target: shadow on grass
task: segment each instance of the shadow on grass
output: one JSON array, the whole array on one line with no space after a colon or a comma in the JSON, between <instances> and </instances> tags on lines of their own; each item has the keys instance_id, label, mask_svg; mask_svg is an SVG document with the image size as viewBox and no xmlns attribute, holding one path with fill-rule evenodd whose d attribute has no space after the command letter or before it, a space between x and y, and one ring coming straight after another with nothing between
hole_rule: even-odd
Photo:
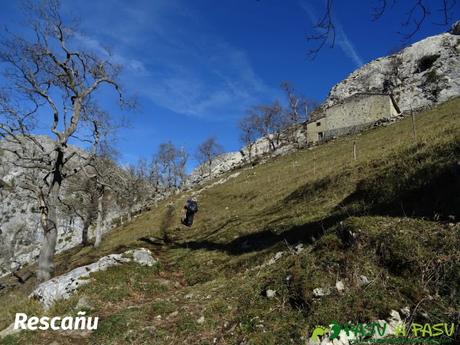
<instances>
[{"instance_id":1,"label":"shadow on grass","mask_svg":"<svg viewBox=\"0 0 460 345\"><path fill-rule=\"evenodd\" d=\"M170 245L195 250L199 249L225 251L230 254L235 255L267 249L283 241L289 244L302 243L308 244L321 237L328 228L351 216L363 216L422 217L437 220L458 220L460 216L460 163L454 158L460 156L460 141L454 140L448 145L427 148L424 144L416 145L401 152L393 158L390 164L384 165L378 172L359 181L355 191L349 195L343 200L331 211L331 215L320 220L289 228L281 232L275 232L269 229L245 235L226 243L219 243L203 240L175 243ZM326 178L300 187L279 203L271 212L279 211L280 208L289 207L294 203L303 203L321 193L327 195L328 190L335 188L346 182L350 172L343 172L331 178Z\"/></svg>"},{"instance_id":2,"label":"shadow on grass","mask_svg":"<svg viewBox=\"0 0 460 345\"><path fill-rule=\"evenodd\" d=\"M263 250L271 247L281 242L285 241L289 244L295 244L299 243L310 244L323 235L326 229L336 224L349 216L341 215L334 215L317 221L308 223L298 226L294 226L281 233L276 233L268 229L262 231L241 236L227 243L218 243L205 240L197 241L175 242L170 245L173 247L186 248L194 250L202 249L207 250L223 251L233 255L240 255L246 253Z\"/></svg>"},{"instance_id":3,"label":"shadow on grass","mask_svg":"<svg viewBox=\"0 0 460 345\"><path fill-rule=\"evenodd\" d=\"M361 214L399 217L414 217L445 221L454 221L460 219L460 165L456 162L449 162L441 164L431 163L417 169L411 169L406 166L404 171L396 166L386 170L377 175L360 181L357 186L356 190L342 201L340 208L356 215L363 215ZM335 211L339 211L338 206Z\"/></svg>"}]
</instances>

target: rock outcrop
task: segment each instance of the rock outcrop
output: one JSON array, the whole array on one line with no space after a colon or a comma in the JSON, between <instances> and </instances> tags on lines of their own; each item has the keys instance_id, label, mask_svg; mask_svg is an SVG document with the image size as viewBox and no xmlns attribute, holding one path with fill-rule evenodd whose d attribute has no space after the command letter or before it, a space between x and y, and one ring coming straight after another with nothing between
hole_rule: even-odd
<instances>
[{"instance_id":1,"label":"rock outcrop","mask_svg":"<svg viewBox=\"0 0 460 345\"><path fill-rule=\"evenodd\" d=\"M389 93L393 94L397 104L402 112L426 107L443 102L452 97L460 95L460 22L456 22L448 33L432 36L415 43L395 54L374 60L355 71L345 79L334 86L331 90L323 106L328 107L338 104L354 94L371 92L378 93Z\"/></svg>"},{"instance_id":2,"label":"rock outcrop","mask_svg":"<svg viewBox=\"0 0 460 345\"><path fill-rule=\"evenodd\" d=\"M452 25L451 30L448 32L451 33L453 35L460 35L460 20L458 21Z\"/></svg>"},{"instance_id":3,"label":"rock outcrop","mask_svg":"<svg viewBox=\"0 0 460 345\"><path fill-rule=\"evenodd\" d=\"M29 192L19 187L24 178L25 169L10 163L16 159L12 153L1 149L10 144L0 140L0 260L0 277L10 273L25 264L35 262L38 256L43 235L39 219L39 212L36 201ZM83 223L80 218L65 211L64 206L59 216L58 233L58 241L56 247L57 253L74 247L81 243ZM119 215L120 209L117 204L113 203L106 213L106 219L110 221ZM52 150L52 140L45 136L37 136L36 138L47 150ZM91 227L89 236L92 237ZM80 150L81 155L85 153ZM106 227L105 231L110 230Z\"/></svg>"},{"instance_id":4,"label":"rock outcrop","mask_svg":"<svg viewBox=\"0 0 460 345\"><path fill-rule=\"evenodd\" d=\"M88 265L76 268L60 276L51 279L41 284L33 291L29 297L39 300L45 308L49 308L55 301L69 298L80 286L90 283L89 274L99 271L104 271L108 268L114 266L129 262L135 262L144 266L154 266L157 262L148 249L142 248L130 250L122 254L112 254L103 257L96 262Z\"/></svg>"}]
</instances>

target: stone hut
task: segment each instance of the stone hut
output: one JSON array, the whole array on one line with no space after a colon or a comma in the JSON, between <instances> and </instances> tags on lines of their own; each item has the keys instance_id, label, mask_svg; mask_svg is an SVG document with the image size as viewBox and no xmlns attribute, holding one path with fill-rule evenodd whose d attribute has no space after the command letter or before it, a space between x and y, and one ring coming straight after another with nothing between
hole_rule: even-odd
<instances>
[{"instance_id":1,"label":"stone hut","mask_svg":"<svg viewBox=\"0 0 460 345\"><path fill-rule=\"evenodd\" d=\"M379 120L386 119L396 116L400 113L398 106L391 95L385 94L357 93L347 98L341 102L330 107L320 110L313 114L312 118L307 124L307 143L314 143L343 135L352 133L370 126Z\"/></svg>"}]
</instances>

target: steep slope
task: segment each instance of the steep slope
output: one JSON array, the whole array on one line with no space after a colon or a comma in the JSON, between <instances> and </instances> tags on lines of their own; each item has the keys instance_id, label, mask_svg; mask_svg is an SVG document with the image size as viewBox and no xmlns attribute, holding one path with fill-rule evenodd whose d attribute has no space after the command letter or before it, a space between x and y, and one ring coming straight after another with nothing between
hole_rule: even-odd
<instances>
[{"instance_id":1,"label":"steep slope","mask_svg":"<svg viewBox=\"0 0 460 345\"><path fill-rule=\"evenodd\" d=\"M78 294L44 312L37 303L26 298L32 287L32 281L15 289L4 289L0 296L0 304L5 307L0 316L0 330L11 323L16 312L25 312L31 315L74 315L82 308L101 319L98 330L93 332L26 332L3 339L4 344L48 344L53 341L68 344L305 344L315 325L328 325L334 320L341 322L363 322L387 318L394 309L409 320L420 322L458 322L460 278L460 171L458 163L460 152L460 99L456 99L416 116L416 139L410 117L388 127L378 128L284 156L254 167L244 167L196 189L165 200L130 223L108 234L99 248L76 248L57 257L58 274L92 262L106 254L123 252L130 248L149 247L161 264L151 268L127 264L92 275L93 281L80 289ZM192 228L183 228L179 221L182 205L192 193L198 198L200 209ZM354 142L357 148L357 160L352 159Z\"/></svg>"}]
</instances>

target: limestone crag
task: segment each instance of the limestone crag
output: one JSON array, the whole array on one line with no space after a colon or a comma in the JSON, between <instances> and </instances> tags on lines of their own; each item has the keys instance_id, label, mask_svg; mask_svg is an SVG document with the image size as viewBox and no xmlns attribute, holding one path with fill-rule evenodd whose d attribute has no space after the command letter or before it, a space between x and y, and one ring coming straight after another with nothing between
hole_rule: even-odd
<instances>
[{"instance_id":1,"label":"limestone crag","mask_svg":"<svg viewBox=\"0 0 460 345\"><path fill-rule=\"evenodd\" d=\"M43 235L39 218L39 212L36 201L29 192L19 187L24 177L25 169L10 163L15 159L13 154L2 149L11 144L1 141L0 146L0 264L0 277L10 273L25 264L34 262L38 256ZM56 247L58 253L76 246L81 243L83 224L81 219L66 212L63 208L59 214L58 235L58 241ZM119 207L114 203L107 211L107 218L108 222L119 214ZM47 150L52 150L52 140L45 136L37 136L36 138ZM90 228L90 238L93 235Z\"/></svg>"},{"instance_id":2,"label":"limestone crag","mask_svg":"<svg viewBox=\"0 0 460 345\"><path fill-rule=\"evenodd\" d=\"M460 37L459 32L460 22L457 22L449 32L429 37L417 42L395 54L377 59L368 63L352 73L345 79L334 86L331 90L323 106L328 107L344 102L350 96L361 93L392 93L400 110L404 112L430 106L447 100L452 97L460 95Z\"/></svg>"},{"instance_id":3,"label":"limestone crag","mask_svg":"<svg viewBox=\"0 0 460 345\"><path fill-rule=\"evenodd\" d=\"M51 279L41 284L31 293L30 297L39 300L45 308L49 308L55 301L62 299L66 299L72 295L77 289L77 288L90 282L89 277L90 273L99 271L103 271L110 267L130 262L135 262L144 266L154 266L157 262L148 249L142 248L127 251L121 254L112 254L103 257L94 263L84 266L76 268L60 276Z\"/></svg>"}]
</instances>

